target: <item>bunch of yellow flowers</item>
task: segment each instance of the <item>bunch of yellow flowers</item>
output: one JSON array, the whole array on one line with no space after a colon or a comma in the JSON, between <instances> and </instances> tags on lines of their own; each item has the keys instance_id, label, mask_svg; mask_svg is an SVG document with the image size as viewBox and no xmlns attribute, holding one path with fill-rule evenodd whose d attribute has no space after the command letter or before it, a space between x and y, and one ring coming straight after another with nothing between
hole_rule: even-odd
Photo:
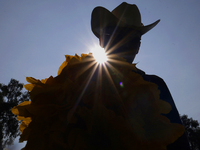
<instances>
[{"instance_id":1,"label":"bunch of yellow flowers","mask_svg":"<svg viewBox=\"0 0 200 150\"><path fill-rule=\"evenodd\" d=\"M83 149L90 150L108 150L134 149L165 150L167 145L173 142L184 133L184 127L179 124L172 123L165 117L160 114L168 114L172 108L169 104L159 98L159 91L156 84L143 80L142 76L134 71L136 69L135 65L127 63L123 58L115 57L113 61L109 61L104 64L97 64L91 54L82 54L81 57L77 55L73 56L66 55L66 59L60 67L56 77L52 77L42 80L38 80L31 77L27 77L27 81L31 83L24 86L30 93L31 101L26 101L13 108L12 111L15 115L18 115L17 119L22 121L20 128L21 133L20 142L27 141L27 143L23 150L53 150L57 149L62 150L70 149L77 150Z\"/></svg>"}]
</instances>

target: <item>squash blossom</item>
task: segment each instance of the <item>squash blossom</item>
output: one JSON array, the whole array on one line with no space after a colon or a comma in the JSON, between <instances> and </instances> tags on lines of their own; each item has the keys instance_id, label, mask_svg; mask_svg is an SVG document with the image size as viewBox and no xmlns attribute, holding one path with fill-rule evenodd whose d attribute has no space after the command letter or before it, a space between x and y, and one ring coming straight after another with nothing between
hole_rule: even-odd
<instances>
[{"instance_id":1,"label":"squash blossom","mask_svg":"<svg viewBox=\"0 0 200 150\"><path fill-rule=\"evenodd\" d=\"M82 149L89 150L119 150L123 149L158 150L166 150L166 146L179 138L184 132L184 128L181 124L172 123L165 117L161 114L166 114L170 112L171 108L170 104L160 99L159 95L160 93L156 84L144 80L140 74L133 72L137 69L134 64L130 64L122 58L115 57L113 61L109 60L104 64L98 65L91 54L83 54L80 56L77 55L73 56L66 55L66 59L60 67L56 77L51 76L46 79L40 80L30 77L25 78L31 84L26 84L25 87L30 93L31 101L26 101L11 109L13 114L17 115L17 119L22 121L20 128L21 133L20 142L27 141L27 143L23 150L53 150L57 149L62 150L78 150Z\"/></svg>"}]
</instances>

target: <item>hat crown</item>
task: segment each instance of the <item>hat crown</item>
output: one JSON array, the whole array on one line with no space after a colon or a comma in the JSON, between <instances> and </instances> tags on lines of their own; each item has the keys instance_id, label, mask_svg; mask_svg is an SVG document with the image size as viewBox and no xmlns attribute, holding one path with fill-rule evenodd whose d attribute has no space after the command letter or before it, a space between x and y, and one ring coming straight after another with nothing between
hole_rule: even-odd
<instances>
[{"instance_id":1,"label":"hat crown","mask_svg":"<svg viewBox=\"0 0 200 150\"><path fill-rule=\"evenodd\" d=\"M116 16L119 20L120 22L118 23L123 24L124 24L124 23L129 26L134 26L138 27L142 26L141 20L141 16L140 12L138 8L135 4L129 4L125 2L124 2L121 4L112 11L112 14Z\"/></svg>"},{"instance_id":2,"label":"hat crown","mask_svg":"<svg viewBox=\"0 0 200 150\"><path fill-rule=\"evenodd\" d=\"M144 26L141 22L141 17L140 12L138 8L135 4L129 4L125 2L123 2L111 12L105 8L100 6L94 8L92 12L91 21L91 27L93 32L98 38L103 34L103 30L108 27L124 27L136 30L142 35L144 34L153 28L158 24L160 20L158 20L151 24Z\"/></svg>"}]
</instances>

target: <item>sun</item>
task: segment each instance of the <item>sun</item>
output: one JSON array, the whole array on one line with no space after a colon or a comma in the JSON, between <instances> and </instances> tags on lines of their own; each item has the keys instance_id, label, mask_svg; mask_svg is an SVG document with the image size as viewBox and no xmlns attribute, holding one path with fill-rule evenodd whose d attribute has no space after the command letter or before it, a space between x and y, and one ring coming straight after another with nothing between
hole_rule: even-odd
<instances>
[{"instance_id":1,"label":"sun","mask_svg":"<svg viewBox=\"0 0 200 150\"><path fill-rule=\"evenodd\" d=\"M95 58L96 62L102 64L106 62L108 60L107 55L105 52L105 50L101 47L96 45L94 46L90 49L92 53L94 58Z\"/></svg>"}]
</instances>

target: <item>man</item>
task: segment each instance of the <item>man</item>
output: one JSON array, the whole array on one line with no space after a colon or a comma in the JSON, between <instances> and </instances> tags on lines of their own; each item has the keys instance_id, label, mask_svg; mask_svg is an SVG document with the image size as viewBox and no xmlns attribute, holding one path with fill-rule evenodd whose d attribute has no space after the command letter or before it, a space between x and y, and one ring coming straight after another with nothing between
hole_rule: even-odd
<instances>
[{"instance_id":1,"label":"man","mask_svg":"<svg viewBox=\"0 0 200 150\"><path fill-rule=\"evenodd\" d=\"M116 55L123 57L127 62L132 63L137 53L139 52L141 36L150 30L158 24L160 20L158 20L150 25L144 26L141 22L141 16L139 11L136 5L126 4L128 3L123 2L111 12L106 9L102 7L97 7L93 10L92 14L91 25L93 33L99 38L100 44L105 50L109 56ZM137 69L136 73L142 75L143 79L147 81L155 83L160 91L160 99L161 99L167 102L171 105L172 109L169 114L162 114L169 119L171 123L177 123L182 124L180 119L179 114L172 97L164 81L160 77L153 75L149 75L145 74L142 70ZM184 134L172 144L168 145L168 150L190 150L186 134Z\"/></svg>"}]
</instances>

